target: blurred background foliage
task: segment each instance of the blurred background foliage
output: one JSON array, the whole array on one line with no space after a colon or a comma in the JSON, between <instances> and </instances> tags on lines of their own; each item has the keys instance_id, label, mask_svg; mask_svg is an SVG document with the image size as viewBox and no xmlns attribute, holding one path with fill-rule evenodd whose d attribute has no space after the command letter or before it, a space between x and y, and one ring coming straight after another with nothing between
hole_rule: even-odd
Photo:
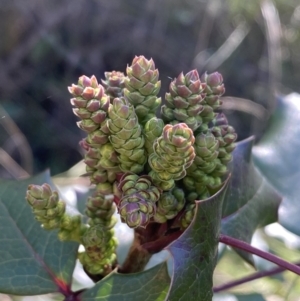
<instances>
[{"instance_id":1,"label":"blurred background foliage","mask_svg":"<svg viewBox=\"0 0 300 301\"><path fill-rule=\"evenodd\" d=\"M238 128L240 140L254 133L259 138L266 118L274 107L275 93L299 92L300 72L299 32L300 22L300 5L298 0L265 0L261 1L217 0L126 0L98 0L82 1L54 0L48 1L30 0L26 1L16 0L6 1L0 0L0 116L1 176L12 177L19 173L23 176L37 172L49 167L54 175L69 168L82 158L82 152L77 142L86 135L75 126L76 118L72 113L67 86L76 82L79 76L95 74L98 79L103 78L105 71L117 70L124 71L135 55L142 55L153 58L159 71L162 82L161 96L167 90L171 78L195 68L201 73L217 70L223 74L226 88L224 108L239 110L239 114L230 114L231 123Z\"/></svg>"},{"instance_id":2,"label":"blurred background foliage","mask_svg":"<svg viewBox=\"0 0 300 301\"><path fill-rule=\"evenodd\" d=\"M142 55L153 58L159 71L162 83L161 96L165 93L172 78L183 72L196 68L200 73L218 71L222 73L226 88L223 107L238 133L241 140L253 134L259 139L263 132L267 120L276 105L276 95L300 92L300 0L254 0L250 1L230 0L94 0L87 1L51 0L12 0L8 1L0 0L0 178L22 178L50 167L52 175L57 175L67 170L82 159L83 152L78 143L86 135L76 125L77 118L72 113L67 87L73 83L83 74L90 76L94 74L99 80L104 77L104 72L115 70L124 71L135 55ZM295 287L295 276L287 272L272 278L278 282L253 282L232 292L261 293L266 296L266 300L298 300L300 289ZM237 276L236 269L232 269L232 262L237 263L236 255L228 252L221 259L220 268L215 271L221 284ZM268 237L264 240L270 240L275 244L271 251L290 260L299 258L299 246L294 248L297 256L291 258L282 240ZM240 262L239 273L254 271ZM277 252L282 243L284 250Z\"/></svg>"}]
</instances>

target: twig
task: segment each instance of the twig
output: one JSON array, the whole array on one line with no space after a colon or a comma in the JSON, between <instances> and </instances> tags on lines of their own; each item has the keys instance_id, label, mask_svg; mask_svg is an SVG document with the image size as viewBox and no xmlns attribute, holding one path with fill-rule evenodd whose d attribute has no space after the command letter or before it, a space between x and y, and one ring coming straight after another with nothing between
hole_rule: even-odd
<instances>
[{"instance_id":1,"label":"twig","mask_svg":"<svg viewBox=\"0 0 300 301\"><path fill-rule=\"evenodd\" d=\"M1 120L1 122L4 128L10 137L18 151L21 157L22 168L21 169L26 171L28 174L32 174L33 168L33 156L31 148L25 136L13 120L2 106L0 104L0 116L4 116L3 120Z\"/></svg>"},{"instance_id":2,"label":"twig","mask_svg":"<svg viewBox=\"0 0 300 301\"><path fill-rule=\"evenodd\" d=\"M222 102L222 109L229 110L235 110L244 112L255 116L257 119L262 120L266 120L267 116L268 116L268 112L263 106L248 99L236 97L232 97L226 96L228 97L223 97L221 98Z\"/></svg>"},{"instance_id":3,"label":"twig","mask_svg":"<svg viewBox=\"0 0 300 301\"><path fill-rule=\"evenodd\" d=\"M259 279L263 277L270 276L280 273L286 270L286 269L281 267L277 267L267 271L262 271L256 272L248 276L242 278L213 288L214 293L215 292L218 292L230 289L230 288L246 283L254 280ZM294 263L295 265L300 266L300 262L296 262L298 263Z\"/></svg>"},{"instance_id":4,"label":"twig","mask_svg":"<svg viewBox=\"0 0 300 301\"><path fill-rule=\"evenodd\" d=\"M227 245L243 250L247 252L258 256L276 264L281 267L287 270L289 270L299 275L300 275L300 267L294 264L288 262L272 254L258 249L254 247L249 244L237 239L224 235L221 234L219 238L219 242L221 242Z\"/></svg>"},{"instance_id":5,"label":"twig","mask_svg":"<svg viewBox=\"0 0 300 301\"><path fill-rule=\"evenodd\" d=\"M205 63L206 69L210 70L214 70L224 63L238 47L242 42L244 39L248 34L250 30L250 27L246 21L244 21L240 23L230 35L227 39L215 53L211 55ZM197 65L197 62L194 63Z\"/></svg>"},{"instance_id":6,"label":"twig","mask_svg":"<svg viewBox=\"0 0 300 301\"><path fill-rule=\"evenodd\" d=\"M7 152L4 149L0 148L0 165L2 165L13 177L17 179L20 178L26 178L30 176Z\"/></svg>"},{"instance_id":7,"label":"twig","mask_svg":"<svg viewBox=\"0 0 300 301\"><path fill-rule=\"evenodd\" d=\"M281 44L280 42L282 35L281 25L277 10L272 0L261 0L261 10L265 25L266 32L266 36L268 51L268 60L269 78L270 92L268 96L268 111L271 115L275 108L276 104L274 95L276 92L278 85L280 81L282 71L281 68L282 55L281 52Z\"/></svg>"}]
</instances>

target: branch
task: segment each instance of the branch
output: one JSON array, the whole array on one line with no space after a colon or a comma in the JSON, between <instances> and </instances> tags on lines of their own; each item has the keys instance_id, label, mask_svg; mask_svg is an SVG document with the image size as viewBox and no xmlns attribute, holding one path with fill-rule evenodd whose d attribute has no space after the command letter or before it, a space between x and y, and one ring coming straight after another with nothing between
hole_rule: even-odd
<instances>
[{"instance_id":1,"label":"branch","mask_svg":"<svg viewBox=\"0 0 300 301\"><path fill-rule=\"evenodd\" d=\"M224 235L221 234L219 238L219 242L221 242L227 245L243 250L247 252L258 256L276 264L281 267L287 270L289 270L299 275L300 275L300 267L294 264L288 262L272 254L258 249L254 247L249 244L237 239Z\"/></svg>"},{"instance_id":2,"label":"branch","mask_svg":"<svg viewBox=\"0 0 300 301\"><path fill-rule=\"evenodd\" d=\"M256 272L250 275L237 280L232 281L227 283L213 288L213 292L217 293L218 292L223 291L242 284L258 279L263 277L270 276L280 273L286 270L286 269L281 267L277 267L267 271L262 271ZM294 264L300 267L300 262L298 262Z\"/></svg>"}]
</instances>

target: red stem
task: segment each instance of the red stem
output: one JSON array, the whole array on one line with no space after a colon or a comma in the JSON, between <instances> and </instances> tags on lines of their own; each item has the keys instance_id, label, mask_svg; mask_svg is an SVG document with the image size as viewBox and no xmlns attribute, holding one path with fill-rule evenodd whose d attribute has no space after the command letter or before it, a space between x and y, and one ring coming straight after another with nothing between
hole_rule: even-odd
<instances>
[{"instance_id":1,"label":"red stem","mask_svg":"<svg viewBox=\"0 0 300 301\"><path fill-rule=\"evenodd\" d=\"M299 275L300 275L300 267L294 264L288 262L272 254L258 249L240 240L224 235L221 234L219 238L219 242L221 242L227 245L240 249L258 256L276 264L281 267L287 270L289 270Z\"/></svg>"},{"instance_id":2,"label":"red stem","mask_svg":"<svg viewBox=\"0 0 300 301\"><path fill-rule=\"evenodd\" d=\"M270 276L277 274L286 270L286 269L281 267L277 267L267 271L262 271L256 272L250 275L237 280L232 281L227 283L213 288L214 293L215 292L218 292L223 291L242 284L258 279L263 277ZM294 264L298 266L300 265L300 262L298 262Z\"/></svg>"}]
</instances>

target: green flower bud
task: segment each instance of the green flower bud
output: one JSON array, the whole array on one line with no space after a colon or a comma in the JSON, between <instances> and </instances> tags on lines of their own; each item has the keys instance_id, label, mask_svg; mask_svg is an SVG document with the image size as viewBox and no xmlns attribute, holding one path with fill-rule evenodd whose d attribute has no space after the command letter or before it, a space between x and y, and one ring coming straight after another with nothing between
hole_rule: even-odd
<instances>
[{"instance_id":1,"label":"green flower bud","mask_svg":"<svg viewBox=\"0 0 300 301\"><path fill-rule=\"evenodd\" d=\"M182 229L186 229L189 226L193 219L195 214L195 210L196 206L195 203L189 203L185 208L184 212L180 220Z\"/></svg>"},{"instance_id":2,"label":"green flower bud","mask_svg":"<svg viewBox=\"0 0 300 301\"><path fill-rule=\"evenodd\" d=\"M119 165L118 156L111 144L107 143L97 148L90 147L86 140L81 141L81 145L86 151L85 157L84 161L87 166L86 167L87 174L90 176L91 183L96 184L109 182L111 185L115 181L116 173L120 172ZM109 186L107 183L105 187L106 190Z\"/></svg>"},{"instance_id":3,"label":"green flower bud","mask_svg":"<svg viewBox=\"0 0 300 301\"><path fill-rule=\"evenodd\" d=\"M129 171L137 173L142 172L146 159L144 147L144 138L142 134L141 128L136 117L133 106L128 103L124 98L115 98L112 105L109 110L109 114L108 127L111 133L110 140L113 147L118 154L119 168L123 171L127 172Z\"/></svg>"},{"instance_id":4,"label":"green flower bud","mask_svg":"<svg viewBox=\"0 0 300 301\"><path fill-rule=\"evenodd\" d=\"M199 200L198 194L195 192L189 192L186 197L186 201L190 203L192 203L196 200Z\"/></svg>"},{"instance_id":5,"label":"green flower bud","mask_svg":"<svg viewBox=\"0 0 300 301\"><path fill-rule=\"evenodd\" d=\"M203 194L207 192L207 184L208 186L211 181L209 179L210 177L206 174L205 173L198 170L198 172L196 175L194 174L187 176L183 179L183 183L185 188L189 191L192 192L196 192L198 196Z\"/></svg>"},{"instance_id":6,"label":"green flower bud","mask_svg":"<svg viewBox=\"0 0 300 301\"><path fill-rule=\"evenodd\" d=\"M154 221L161 223L163 223L170 219L173 219L181 210L184 206L185 204L185 197L183 189L175 188L172 191L163 193L157 203L157 210L154 216Z\"/></svg>"},{"instance_id":7,"label":"green flower bud","mask_svg":"<svg viewBox=\"0 0 300 301\"><path fill-rule=\"evenodd\" d=\"M225 88L223 82L223 78L221 74L217 72L215 72L210 74L204 73L200 79L206 83L205 92L208 96L213 94L214 95L218 95L220 96L224 94L225 92Z\"/></svg>"},{"instance_id":8,"label":"green flower bud","mask_svg":"<svg viewBox=\"0 0 300 301\"><path fill-rule=\"evenodd\" d=\"M108 195L113 193L113 185L111 183L105 182L106 183L101 183L97 184L96 188L99 193L104 195Z\"/></svg>"},{"instance_id":9,"label":"green flower bud","mask_svg":"<svg viewBox=\"0 0 300 301\"><path fill-rule=\"evenodd\" d=\"M165 181L160 180L157 173L153 170L149 172L149 176L151 177L154 184L161 189L161 190L166 191L173 189L175 185L175 183L174 179L172 179Z\"/></svg>"},{"instance_id":10,"label":"green flower bud","mask_svg":"<svg viewBox=\"0 0 300 301\"><path fill-rule=\"evenodd\" d=\"M120 182L118 188L122 196L118 207L121 218L123 222L127 223L128 226L132 228L140 227L144 227L149 223L150 219L154 214L156 209L156 203L160 197L161 191L155 186L154 186L150 176L139 176L135 174L130 173L126 173L121 177Z\"/></svg>"},{"instance_id":11,"label":"green flower bud","mask_svg":"<svg viewBox=\"0 0 300 301\"><path fill-rule=\"evenodd\" d=\"M155 142L157 138L161 136L163 130L164 124L163 120L155 117L153 117L147 121L143 129L143 133L145 138L145 146L147 150L148 155L152 154L154 150L153 149L154 142Z\"/></svg>"},{"instance_id":12,"label":"green flower bud","mask_svg":"<svg viewBox=\"0 0 300 301\"><path fill-rule=\"evenodd\" d=\"M90 220L89 223L96 224L98 223L103 225L105 224L109 226L109 228L113 227L115 222L115 219L113 219L113 215L115 211L115 205L113 201L113 195L102 195L101 193L97 193L96 195L88 198L86 206L86 210L85 212L92 222Z\"/></svg>"},{"instance_id":13,"label":"green flower bud","mask_svg":"<svg viewBox=\"0 0 300 301\"><path fill-rule=\"evenodd\" d=\"M133 60L131 66L127 66L127 76L125 79L125 83L124 96L134 107L140 123L144 124L151 118L155 115L156 109L160 106L161 102L161 98L156 97L159 92L162 83L158 81L159 73L157 69L155 69L155 65L152 59L148 60L143 56L136 57Z\"/></svg>"},{"instance_id":14,"label":"green flower bud","mask_svg":"<svg viewBox=\"0 0 300 301\"><path fill-rule=\"evenodd\" d=\"M117 220L115 216L113 216L109 219L105 219L101 217L94 217L89 219L88 222L88 223L90 226L99 225L104 228L110 230L108 229L113 229L117 222Z\"/></svg>"},{"instance_id":15,"label":"green flower bud","mask_svg":"<svg viewBox=\"0 0 300 301\"><path fill-rule=\"evenodd\" d=\"M195 155L193 146L195 139L192 131L184 122L173 126L169 124L164 127L162 135L155 141L154 148L154 152L149 157L148 161L153 171L151 174L152 178L158 181L166 182L172 180L178 180L183 178L186 174L186 170L193 162Z\"/></svg>"},{"instance_id":16,"label":"green flower bud","mask_svg":"<svg viewBox=\"0 0 300 301\"><path fill-rule=\"evenodd\" d=\"M48 209L55 208L59 200L59 197L57 192L52 192L51 186L45 183L41 186L37 185L29 185L28 188L26 195L26 198L29 203L32 207L34 209Z\"/></svg>"},{"instance_id":17,"label":"green flower bud","mask_svg":"<svg viewBox=\"0 0 300 301\"><path fill-rule=\"evenodd\" d=\"M119 211L122 221L126 223L130 228L145 227L148 223L150 219L153 215L155 210L155 204L147 201L141 195L137 194L132 194L134 195L127 196L122 199L119 205Z\"/></svg>"},{"instance_id":18,"label":"green flower bud","mask_svg":"<svg viewBox=\"0 0 300 301\"><path fill-rule=\"evenodd\" d=\"M203 122L207 124L215 118L216 114L214 111L220 108L221 104L220 96L224 95L225 90L223 82L223 78L221 74L217 72L213 72L215 73L209 74L206 73L202 75L201 79L206 85L204 91L206 95L204 100L203 102L204 110L199 114L202 118Z\"/></svg>"},{"instance_id":19,"label":"green flower bud","mask_svg":"<svg viewBox=\"0 0 300 301\"><path fill-rule=\"evenodd\" d=\"M95 75L90 78L83 76L78 79L78 85L73 85L69 88L69 92L76 97L71 99L71 104L76 107L73 110L74 114L83 119L77 123L80 128L86 132L91 133L100 128L101 123L105 121L110 103L110 99L104 92L104 88L97 81Z\"/></svg>"},{"instance_id":20,"label":"green flower bud","mask_svg":"<svg viewBox=\"0 0 300 301\"><path fill-rule=\"evenodd\" d=\"M219 149L217 165L215 169L211 173L212 175L217 176L222 176L226 174L227 170L227 164L231 161L232 157L231 153L235 148L235 142L237 138L237 135L234 128L228 124L228 122L224 114L219 114L214 122L215 125L209 130L219 143Z\"/></svg>"},{"instance_id":21,"label":"green flower bud","mask_svg":"<svg viewBox=\"0 0 300 301\"><path fill-rule=\"evenodd\" d=\"M116 250L117 242L114 236L114 231L103 228L101 224L97 224L88 228L84 233L82 237L82 243L86 251L83 253L79 253L79 259L80 261L88 272L94 274L105 273L105 271L109 271L115 263L116 259L115 250Z\"/></svg>"},{"instance_id":22,"label":"green flower bud","mask_svg":"<svg viewBox=\"0 0 300 301\"><path fill-rule=\"evenodd\" d=\"M125 86L124 79L125 81L125 76L123 72L115 71L111 71L113 72L105 72L105 80L101 80L102 84L105 89L105 93L110 96L110 101L113 102L113 99L119 97L123 96L123 90Z\"/></svg>"},{"instance_id":23,"label":"green flower bud","mask_svg":"<svg viewBox=\"0 0 300 301\"><path fill-rule=\"evenodd\" d=\"M166 105L163 105L161 109L162 118L167 122L173 124L177 122L184 122L194 131L202 124L202 120L200 114L204 108L202 104L204 96L203 91L205 86L201 82L197 70L193 70L184 75L182 73L175 79L171 82L170 87L170 92L166 94L165 98L166 100Z\"/></svg>"},{"instance_id":24,"label":"green flower bud","mask_svg":"<svg viewBox=\"0 0 300 301\"><path fill-rule=\"evenodd\" d=\"M65 212L65 202L59 201L59 197L56 191L52 192L50 185L46 184L41 185L43 186L33 185L29 185L26 194L26 198L28 202L31 206L34 214L37 220L42 223L43 227L47 229L51 229L59 227L60 218L61 219Z\"/></svg>"}]
</instances>

